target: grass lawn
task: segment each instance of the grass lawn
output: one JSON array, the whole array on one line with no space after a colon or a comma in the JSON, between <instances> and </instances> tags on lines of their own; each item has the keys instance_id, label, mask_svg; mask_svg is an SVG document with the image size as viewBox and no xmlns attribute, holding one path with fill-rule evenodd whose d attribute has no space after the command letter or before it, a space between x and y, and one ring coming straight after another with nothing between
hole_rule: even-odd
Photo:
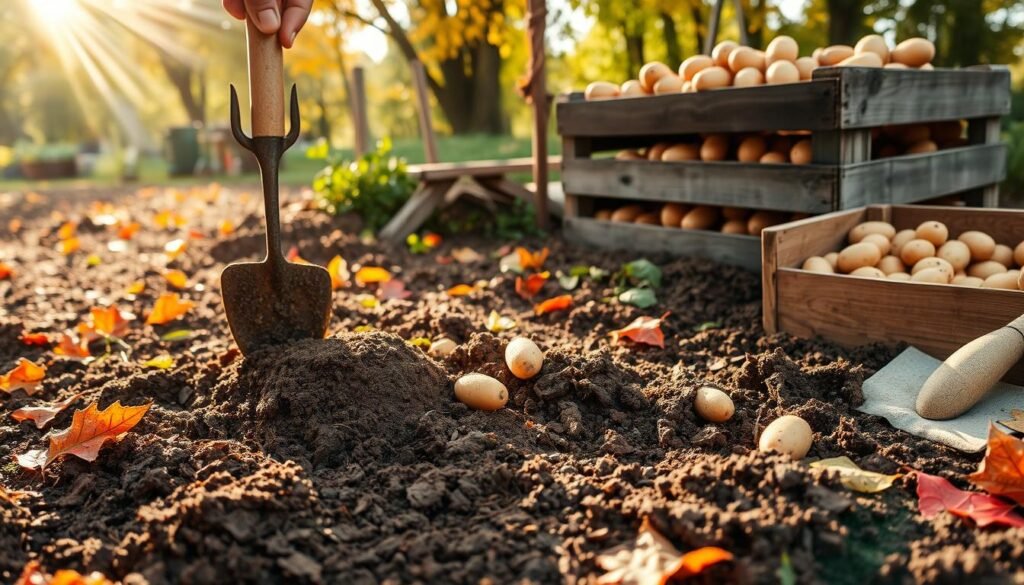
<instances>
[{"instance_id":1,"label":"grass lawn","mask_svg":"<svg viewBox=\"0 0 1024 585\"><path fill-rule=\"evenodd\" d=\"M222 175L183 177L169 177L167 164L160 156L141 157L139 164L139 180L133 183L125 183L113 172L100 171L93 177L49 181L11 180L0 180L0 191L87 189L120 186L130 184L155 184L188 186L192 184L215 181L225 184L258 182L258 176L253 174L233 176ZM449 162L527 157L531 155L531 141L529 137L496 136L492 135L444 136L438 138L439 155L442 161ZM298 146L287 152L281 175L282 184L295 186L308 185L316 172L323 168L325 161L306 158L305 149ZM393 153L405 158L412 164L425 162L422 144L418 138L408 138L393 141ZM549 150L552 155L560 153L560 142L555 135L549 141ZM352 158L352 149L338 149L335 154L344 158ZM98 167L110 166L101 163Z\"/></svg>"}]
</instances>

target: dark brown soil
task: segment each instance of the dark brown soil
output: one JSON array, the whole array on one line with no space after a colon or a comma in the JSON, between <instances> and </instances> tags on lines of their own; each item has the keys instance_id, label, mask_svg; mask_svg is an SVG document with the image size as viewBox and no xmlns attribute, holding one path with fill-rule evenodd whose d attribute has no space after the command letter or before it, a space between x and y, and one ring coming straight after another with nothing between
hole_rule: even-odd
<instances>
[{"instance_id":1,"label":"dark brown soil","mask_svg":"<svg viewBox=\"0 0 1024 585\"><path fill-rule=\"evenodd\" d=\"M121 254L106 250L113 232L88 221L88 201L18 201L0 215L24 218L25 228L0 240L0 259L15 264L15 279L0 282L0 372L22 357L49 362L48 375L37 398L18 392L5 400L3 411L84 391L86 401L154 404L138 427L90 463L68 458L49 467L45 479L9 463L0 469L0 486L38 492L15 505L0 500L0 580L10 583L30 559L50 570L72 567L132 583L596 583L596 554L631 539L644 516L681 550L714 544L732 551L738 560L705 575L705 582L777 583L790 565L798 583L1024 583L1024 530L977 530L946 514L929 521L918 516L913 480L905 477L886 493L864 496L845 490L834 477L805 465L812 459L845 455L869 469L893 473L913 468L945 476L961 487L979 460L892 429L884 420L857 412L862 382L900 349L870 346L848 351L820 341L763 335L758 276L706 261L650 256L665 272L658 305L645 311L608 301L609 285L584 279L568 312L534 317L531 304L514 295L514 276L499 273L496 257L504 242L469 238L446 241L439 253L470 245L488 259L472 265L439 264L433 255L360 240L358 220L327 217L295 203L285 209L286 243L320 265L339 253L352 264L389 266L414 294L367 309L356 300L359 288L337 291L330 336L242 358L232 346L217 291L218 274L227 262L260 257L263 247L258 201L236 191L184 193L154 190L118 202L146 226ZM114 356L86 365L17 341L22 330L56 332L76 324L93 305L112 302L140 316L124 339L133 349L128 362ZM140 321L166 286L162 245L185 233L152 229L150 215L171 206L182 211L190 227L207 233L170 265L188 273L195 309L177 324L153 328ZM802 415L815 431L815 443L805 462L756 452L756 435L763 426L783 413ZM468 371L498 377L510 390L509 407L492 413L472 411L453 399L452 381ZM597 252L568 246L557 237L525 243L551 246L550 270L585 264L613 271L638 254ZM516 334L530 335L547 353L543 371L531 381L517 380L503 367L503 346ZM609 333L639 316L667 312L665 349L609 344ZM693 392L704 383L718 384L733 396L737 415L724 425L706 424L692 412ZM0 424L0 458L45 445L44 433L5 417ZM67 259L54 251L57 228L65 218L79 219L82 251ZM406 341L448 336L461 344L450 357L436 361ZM518 329L495 336L483 327L491 309L518 320ZM483 279L489 287L468 297L448 298L444 289ZM178 361L169 371L145 369L138 363L167 352ZM185 326L194 331L187 342L162 342L158 336ZM217 221L227 216L239 226L229 237L214 237ZM132 299L123 290L139 278L147 289ZM52 428L67 428L73 408L58 416ZM563 293L552 280L540 298ZM89 268L87 254L99 253L102 263Z\"/></svg>"}]
</instances>

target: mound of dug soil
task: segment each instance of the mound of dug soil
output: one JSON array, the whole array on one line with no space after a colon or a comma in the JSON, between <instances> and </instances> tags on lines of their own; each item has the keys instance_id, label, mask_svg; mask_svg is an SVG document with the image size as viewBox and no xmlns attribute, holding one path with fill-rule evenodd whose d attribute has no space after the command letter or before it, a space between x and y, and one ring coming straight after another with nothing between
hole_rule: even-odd
<instances>
[{"instance_id":1,"label":"mound of dug soil","mask_svg":"<svg viewBox=\"0 0 1024 585\"><path fill-rule=\"evenodd\" d=\"M440 404L449 391L449 382L444 372L421 352L394 335L372 332L327 339L303 341L281 348L259 352L226 369L210 394L197 398L193 430L205 438L224 437L244 437L277 456L310 463L316 467L339 465L351 459L387 459L397 446L404 444L414 435L416 422L422 414Z\"/></svg>"}]
</instances>

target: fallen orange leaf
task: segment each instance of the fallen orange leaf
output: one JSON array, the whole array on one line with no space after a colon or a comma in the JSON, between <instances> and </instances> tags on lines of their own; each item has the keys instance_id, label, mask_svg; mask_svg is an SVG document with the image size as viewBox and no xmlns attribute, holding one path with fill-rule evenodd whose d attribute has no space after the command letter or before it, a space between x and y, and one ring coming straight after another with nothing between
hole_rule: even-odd
<instances>
[{"instance_id":1,"label":"fallen orange leaf","mask_svg":"<svg viewBox=\"0 0 1024 585\"><path fill-rule=\"evenodd\" d=\"M184 217L177 213L169 210L165 210L156 214L153 218L153 221L157 228L164 229L182 227L185 223Z\"/></svg>"},{"instance_id":2,"label":"fallen orange leaf","mask_svg":"<svg viewBox=\"0 0 1024 585\"><path fill-rule=\"evenodd\" d=\"M77 225L74 221L67 221L62 224L58 230L57 234L59 239L64 240L68 240L75 236Z\"/></svg>"},{"instance_id":3,"label":"fallen orange leaf","mask_svg":"<svg viewBox=\"0 0 1024 585\"><path fill-rule=\"evenodd\" d=\"M663 584L675 579L689 577L698 575L711 566L719 563L733 560L734 556L730 552L718 547L709 546L700 548L686 553L680 558L678 564L667 573L661 582Z\"/></svg>"},{"instance_id":4,"label":"fallen orange leaf","mask_svg":"<svg viewBox=\"0 0 1024 585\"><path fill-rule=\"evenodd\" d=\"M0 280L4 280L12 277L14 273L13 269L10 265L0 261Z\"/></svg>"},{"instance_id":5,"label":"fallen orange leaf","mask_svg":"<svg viewBox=\"0 0 1024 585\"><path fill-rule=\"evenodd\" d=\"M218 225L218 232L220 236L225 237L230 235L235 231L235 227L232 221L226 219L221 221Z\"/></svg>"},{"instance_id":6,"label":"fallen orange leaf","mask_svg":"<svg viewBox=\"0 0 1024 585\"><path fill-rule=\"evenodd\" d=\"M673 580L698 575L711 566L724 561L729 561L733 559L732 553L716 547L706 547L683 554L666 538L652 527L645 516L636 537L633 541L614 547L597 556L596 561L599 567L608 571L595 582L604 585L663 585Z\"/></svg>"},{"instance_id":7,"label":"fallen orange leaf","mask_svg":"<svg viewBox=\"0 0 1024 585\"><path fill-rule=\"evenodd\" d=\"M297 247L296 246L292 246L286 255L286 259L290 262L298 264L307 265L311 265L312 263L302 258Z\"/></svg>"},{"instance_id":8,"label":"fallen orange leaf","mask_svg":"<svg viewBox=\"0 0 1024 585\"><path fill-rule=\"evenodd\" d=\"M141 293L145 290L145 282L142 280L138 280L131 283L125 290L126 294L131 295L137 295Z\"/></svg>"},{"instance_id":9,"label":"fallen orange leaf","mask_svg":"<svg viewBox=\"0 0 1024 585\"><path fill-rule=\"evenodd\" d=\"M1011 503L994 496L978 492L970 492L958 489L944 478L916 471L917 487L920 514L925 518L931 518L943 511L947 511L956 516L969 519L982 528L991 524L1015 527L1024 527L1024 518L1014 510L1015 506Z\"/></svg>"},{"instance_id":10,"label":"fallen orange leaf","mask_svg":"<svg viewBox=\"0 0 1024 585\"><path fill-rule=\"evenodd\" d=\"M80 340L68 332L62 333L53 351L55 354L78 359L90 357L90 352L88 346L88 341L84 339Z\"/></svg>"},{"instance_id":11,"label":"fallen orange leaf","mask_svg":"<svg viewBox=\"0 0 1024 585\"><path fill-rule=\"evenodd\" d=\"M157 300L152 311L147 318L146 323L152 325L160 325L168 323L180 317L185 314L195 306L194 302L187 300L182 301L177 293L163 293Z\"/></svg>"},{"instance_id":12,"label":"fallen orange leaf","mask_svg":"<svg viewBox=\"0 0 1024 585\"><path fill-rule=\"evenodd\" d=\"M639 317L622 329L612 331L611 335L613 339L613 343L618 344L622 338L628 338L635 342L664 348L664 334L661 330L660 326L662 322L670 313L667 312L659 318L654 318L646 316Z\"/></svg>"},{"instance_id":13,"label":"fallen orange leaf","mask_svg":"<svg viewBox=\"0 0 1024 585\"><path fill-rule=\"evenodd\" d=\"M131 222L120 227L118 231L118 238L122 240L131 240L141 228L141 224L137 222Z\"/></svg>"},{"instance_id":14,"label":"fallen orange leaf","mask_svg":"<svg viewBox=\"0 0 1024 585\"><path fill-rule=\"evenodd\" d=\"M202 231L195 229L189 229L188 234L188 238L194 240L198 240L205 239L206 235Z\"/></svg>"},{"instance_id":15,"label":"fallen orange leaf","mask_svg":"<svg viewBox=\"0 0 1024 585\"><path fill-rule=\"evenodd\" d=\"M22 220L19 218L12 218L8 223L8 230L13 234L17 234L21 230L22 224Z\"/></svg>"},{"instance_id":16,"label":"fallen orange leaf","mask_svg":"<svg viewBox=\"0 0 1024 585\"><path fill-rule=\"evenodd\" d=\"M427 247L434 248L442 243L442 238L438 233L428 232L423 236L422 241Z\"/></svg>"},{"instance_id":17,"label":"fallen orange leaf","mask_svg":"<svg viewBox=\"0 0 1024 585\"><path fill-rule=\"evenodd\" d=\"M459 284L452 287L447 290L447 294L452 297L458 297L465 296L470 294L476 290L475 288L467 284Z\"/></svg>"},{"instance_id":18,"label":"fallen orange leaf","mask_svg":"<svg viewBox=\"0 0 1024 585\"><path fill-rule=\"evenodd\" d=\"M174 269L166 271L163 276L168 283L175 288L182 289L186 287L188 283L187 275L181 270Z\"/></svg>"},{"instance_id":19,"label":"fallen orange leaf","mask_svg":"<svg viewBox=\"0 0 1024 585\"><path fill-rule=\"evenodd\" d=\"M550 276L550 272L545 271L541 273L535 273L530 275L525 279L520 276L516 278L515 285L515 292L522 298L528 300L532 298L538 294Z\"/></svg>"},{"instance_id":20,"label":"fallen orange leaf","mask_svg":"<svg viewBox=\"0 0 1024 585\"><path fill-rule=\"evenodd\" d=\"M47 335L43 333L32 333L24 330L18 339L26 346L45 346L49 344L49 339Z\"/></svg>"},{"instance_id":21,"label":"fallen orange leaf","mask_svg":"<svg viewBox=\"0 0 1024 585\"><path fill-rule=\"evenodd\" d=\"M1024 442L1000 431L996 426L990 423L988 443L985 457L977 471L967 477L973 484L993 494L1009 498L1024 506Z\"/></svg>"},{"instance_id":22,"label":"fallen orange leaf","mask_svg":"<svg viewBox=\"0 0 1024 585\"><path fill-rule=\"evenodd\" d=\"M76 237L73 237L61 240L58 244L57 249L61 254L66 256L71 254L80 249L80 240Z\"/></svg>"},{"instance_id":23,"label":"fallen orange leaf","mask_svg":"<svg viewBox=\"0 0 1024 585\"><path fill-rule=\"evenodd\" d=\"M545 247L541 250L536 252L532 252L523 247L517 247L516 252L518 256L520 268L524 271L529 270L535 270L540 271L549 254L549 249Z\"/></svg>"},{"instance_id":24,"label":"fallen orange leaf","mask_svg":"<svg viewBox=\"0 0 1024 585\"><path fill-rule=\"evenodd\" d=\"M70 428L51 434L49 446L43 458L36 452L31 451L18 457L20 463L23 467L43 469L56 460L66 455L73 455L89 462L95 461L103 444L110 440L116 440L138 424L152 404L147 404L140 406L122 406L120 401L116 401L104 410L99 410L97 403L92 403L83 410L79 410L74 413Z\"/></svg>"},{"instance_id":25,"label":"fallen orange leaf","mask_svg":"<svg viewBox=\"0 0 1024 585\"><path fill-rule=\"evenodd\" d=\"M170 260L173 260L179 256L187 247L187 242L182 239L174 239L164 244L164 252Z\"/></svg>"},{"instance_id":26,"label":"fallen orange leaf","mask_svg":"<svg viewBox=\"0 0 1024 585\"><path fill-rule=\"evenodd\" d=\"M129 320L115 305L106 308L94 307L90 308L90 319L89 328L94 332L107 337L111 336L118 337L122 336L127 331Z\"/></svg>"},{"instance_id":27,"label":"fallen orange leaf","mask_svg":"<svg viewBox=\"0 0 1024 585\"><path fill-rule=\"evenodd\" d=\"M25 567L21 575L15 585L115 585L100 572L94 572L88 575L83 575L74 570L59 570L51 576L45 573L37 561L30 561Z\"/></svg>"},{"instance_id":28,"label":"fallen orange leaf","mask_svg":"<svg viewBox=\"0 0 1024 585\"><path fill-rule=\"evenodd\" d=\"M556 297L548 299L535 306L534 309L536 315L541 315L552 312L568 309L572 304L572 295L561 295Z\"/></svg>"},{"instance_id":29,"label":"fallen orange leaf","mask_svg":"<svg viewBox=\"0 0 1024 585\"><path fill-rule=\"evenodd\" d=\"M377 284L385 282L392 278L391 273L387 270L381 267L371 266L363 266L355 274L354 279L357 285L362 286L369 284Z\"/></svg>"},{"instance_id":30,"label":"fallen orange leaf","mask_svg":"<svg viewBox=\"0 0 1024 585\"><path fill-rule=\"evenodd\" d=\"M11 413L11 417L19 422L29 420L33 421L38 429L42 429L59 414L84 394L78 393L61 402L56 404L19 408Z\"/></svg>"},{"instance_id":31,"label":"fallen orange leaf","mask_svg":"<svg viewBox=\"0 0 1024 585\"><path fill-rule=\"evenodd\" d=\"M332 286L332 290L336 290L345 287L349 285L349 279L351 275L347 266L347 262L339 255L335 255L328 264L327 270L331 278Z\"/></svg>"},{"instance_id":32,"label":"fallen orange leaf","mask_svg":"<svg viewBox=\"0 0 1024 585\"><path fill-rule=\"evenodd\" d=\"M16 366L4 374L0 374L0 389L10 393L20 389L29 395L33 395L36 391L38 386L45 376L46 370L45 365L37 364L25 358L19 358Z\"/></svg>"}]
</instances>

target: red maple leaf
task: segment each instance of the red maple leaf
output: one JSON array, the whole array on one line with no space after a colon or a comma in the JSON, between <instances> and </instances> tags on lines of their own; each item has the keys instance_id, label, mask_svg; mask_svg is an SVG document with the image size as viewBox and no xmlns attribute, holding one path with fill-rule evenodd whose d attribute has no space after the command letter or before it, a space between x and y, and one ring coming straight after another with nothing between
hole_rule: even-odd
<instances>
[{"instance_id":1,"label":"red maple leaf","mask_svg":"<svg viewBox=\"0 0 1024 585\"><path fill-rule=\"evenodd\" d=\"M926 518L932 518L944 510L962 518L971 519L979 528L994 524L1012 527L1024 527L1024 518L1014 511L1014 505L997 497L977 492L969 492L956 488L946 479L916 471L920 513Z\"/></svg>"},{"instance_id":2,"label":"red maple leaf","mask_svg":"<svg viewBox=\"0 0 1024 585\"><path fill-rule=\"evenodd\" d=\"M550 272L546 272L532 274L525 278L520 276L516 278L515 285L515 292L522 298L528 300L532 298L538 294L550 276Z\"/></svg>"},{"instance_id":3,"label":"red maple leaf","mask_svg":"<svg viewBox=\"0 0 1024 585\"><path fill-rule=\"evenodd\" d=\"M671 313L667 312L659 318L644 316L639 317L627 326L621 329L612 331L611 335L613 339L613 343L618 344L622 338L628 338L635 342L658 347L664 349L664 334L660 328L661 322Z\"/></svg>"},{"instance_id":4,"label":"red maple leaf","mask_svg":"<svg viewBox=\"0 0 1024 585\"><path fill-rule=\"evenodd\" d=\"M1024 506L1024 442L1000 431L995 425L990 424L990 428L986 455L977 472L970 475L969 480L975 485L993 494L1009 498Z\"/></svg>"}]
</instances>

